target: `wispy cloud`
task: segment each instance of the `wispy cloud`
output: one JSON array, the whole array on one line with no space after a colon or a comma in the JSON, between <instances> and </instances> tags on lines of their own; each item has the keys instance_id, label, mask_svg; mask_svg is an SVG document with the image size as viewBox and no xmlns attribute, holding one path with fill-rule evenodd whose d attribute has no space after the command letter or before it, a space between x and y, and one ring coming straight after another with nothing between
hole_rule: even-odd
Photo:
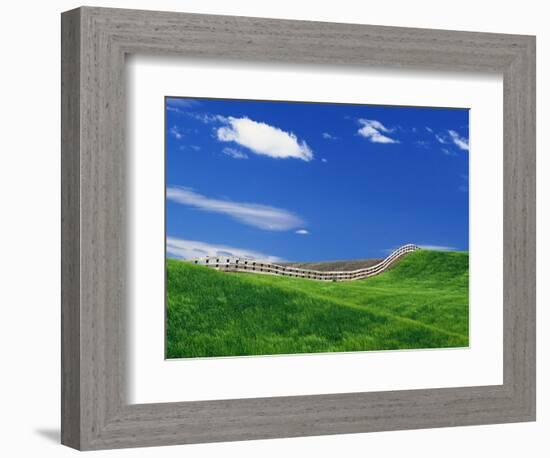
<instances>
[{"instance_id":1,"label":"wispy cloud","mask_svg":"<svg viewBox=\"0 0 550 458\"><path fill-rule=\"evenodd\" d=\"M257 122L246 117L238 118L230 117L226 119L226 125L217 129L216 132L218 140L224 142L234 142L248 149L255 154L268 156L274 158L294 158L309 161L313 159L313 153L305 141L300 141L294 133L286 131L262 122Z\"/></svg>"},{"instance_id":2,"label":"wispy cloud","mask_svg":"<svg viewBox=\"0 0 550 458\"><path fill-rule=\"evenodd\" d=\"M296 230L295 233L301 235L308 235L311 233L307 230L303 229L298 229L300 230Z\"/></svg>"},{"instance_id":3,"label":"wispy cloud","mask_svg":"<svg viewBox=\"0 0 550 458\"><path fill-rule=\"evenodd\" d=\"M190 117L204 124L221 123L225 123L229 119L224 116L216 114L191 112L187 111L185 114Z\"/></svg>"},{"instance_id":4,"label":"wispy cloud","mask_svg":"<svg viewBox=\"0 0 550 458\"><path fill-rule=\"evenodd\" d=\"M245 153L234 148L226 147L221 151L226 155L229 156L235 159L248 159L248 157Z\"/></svg>"},{"instance_id":5,"label":"wispy cloud","mask_svg":"<svg viewBox=\"0 0 550 458\"><path fill-rule=\"evenodd\" d=\"M432 133L433 133L433 129L427 126L425 128L427 132Z\"/></svg>"},{"instance_id":6,"label":"wispy cloud","mask_svg":"<svg viewBox=\"0 0 550 458\"><path fill-rule=\"evenodd\" d=\"M380 122L376 120L360 119L358 121L362 127L358 130L358 134L366 138L371 142L376 143L400 143L397 139L392 138L385 134L391 133L395 129L390 129L385 126Z\"/></svg>"},{"instance_id":7,"label":"wispy cloud","mask_svg":"<svg viewBox=\"0 0 550 458\"><path fill-rule=\"evenodd\" d=\"M188 188L176 187L168 187L166 194L167 199L178 203L194 207L206 212L222 214L226 215L240 222L260 229L274 231L284 231L293 229L304 226L304 221L298 216L287 210L261 204L237 202L229 200L213 199L200 194Z\"/></svg>"},{"instance_id":8,"label":"wispy cloud","mask_svg":"<svg viewBox=\"0 0 550 458\"><path fill-rule=\"evenodd\" d=\"M193 99L175 98L170 98L166 100L166 110L172 112L180 114L186 114L187 110L194 107L201 105L199 101Z\"/></svg>"},{"instance_id":9,"label":"wispy cloud","mask_svg":"<svg viewBox=\"0 0 550 458\"><path fill-rule=\"evenodd\" d=\"M460 136L455 130L448 130L445 132L439 132L437 133L430 128L426 127L426 130L431 133L432 133L437 142L442 145L453 145L453 144L462 150L469 150L468 139ZM452 156L457 156L456 152L451 149L447 146L440 149L445 155Z\"/></svg>"},{"instance_id":10,"label":"wispy cloud","mask_svg":"<svg viewBox=\"0 0 550 458\"><path fill-rule=\"evenodd\" d=\"M321 162L326 163L329 161L325 158L323 158L322 157Z\"/></svg>"},{"instance_id":11,"label":"wispy cloud","mask_svg":"<svg viewBox=\"0 0 550 458\"><path fill-rule=\"evenodd\" d=\"M336 140L339 138L327 132L323 132L322 135L323 138L329 140Z\"/></svg>"},{"instance_id":12,"label":"wispy cloud","mask_svg":"<svg viewBox=\"0 0 550 458\"><path fill-rule=\"evenodd\" d=\"M435 137L437 141L441 144L448 144L448 143L447 139L443 136L438 134L435 134Z\"/></svg>"},{"instance_id":13,"label":"wispy cloud","mask_svg":"<svg viewBox=\"0 0 550 458\"><path fill-rule=\"evenodd\" d=\"M461 136L457 131L453 130L448 130L444 133L433 133L435 138L437 142L443 145L450 145L454 144L456 146L460 149L465 151L469 151L469 145L468 138ZM451 152L445 148L441 150L446 154L448 154Z\"/></svg>"},{"instance_id":14,"label":"wispy cloud","mask_svg":"<svg viewBox=\"0 0 550 458\"><path fill-rule=\"evenodd\" d=\"M178 108L189 108L198 106L200 103L199 101L195 99L179 98L168 98L167 100L166 98L166 103L167 107Z\"/></svg>"},{"instance_id":15,"label":"wispy cloud","mask_svg":"<svg viewBox=\"0 0 550 458\"><path fill-rule=\"evenodd\" d=\"M191 259L199 257L212 256L219 256L236 257L246 259L260 260L272 262L280 262L284 261L282 258L251 250L224 245L212 244L200 241L188 240L172 237L167 237L166 244L166 250L169 257L180 259Z\"/></svg>"},{"instance_id":16,"label":"wispy cloud","mask_svg":"<svg viewBox=\"0 0 550 458\"><path fill-rule=\"evenodd\" d=\"M180 131L177 126L172 126L174 127L170 128L170 132L176 139L180 140L183 138L183 134Z\"/></svg>"},{"instance_id":17,"label":"wispy cloud","mask_svg":"<svg viewBox=\"0 0 550 458\"><path fill-rule=\"evenodd\" d=\"M469 142L467 138L463 137L457 132L453 130L449 130L448 132L450 137L452 141L456 146L462 150L467 151L469 151Z\"/></svg>"}]
</instances>

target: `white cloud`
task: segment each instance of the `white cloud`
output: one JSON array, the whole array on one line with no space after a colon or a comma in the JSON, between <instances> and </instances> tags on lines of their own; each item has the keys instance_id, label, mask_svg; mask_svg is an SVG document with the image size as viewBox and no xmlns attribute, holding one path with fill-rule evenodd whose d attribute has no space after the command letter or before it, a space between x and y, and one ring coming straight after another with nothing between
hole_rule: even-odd
<instances>
[{"instance_id":1,"label":"white cloud","mask_svg":"<svg viewBox=\"0 0 550 458\"><path fill-rule=\"evenodd\" d=\"M297 234L302 235L309 235L310 233L310 232L304 229L300 229L294 232Z\"/></svg>"},{"instance_id":2,"label":"white cloud","mask_svg":"<svg viewBox=\"0 0 550 458\"><path fill-rule=\"evenodd\" d=\"M447 130L447 133L435 133L427 127L426 128L428 131L434 134L434 136L439 143L443 145L453 144L462 150L468 151L469 149L468 139L460 136L457 131L451 130ZM447 148L442 148L442 151L444 154L453 156L457 154Z\"/></svg>"},{"instance_id":3,"label":"white cloud","mask_svg":"<svg viewBox=\"0 0 550 458\"><path fill-rule=\"evenodd\" d=\"M243 152L233 148L227 147L226 147L222 149L223 154L224 154L229 156L235 159L248 159L248 156Z\"/></svg>"},{"instance_id":4,"label":"white cloud","mask_svg":"<svg viewBox=\"0 0 550 458\"><path fill-rule=\"evenodd\" d=\"M462 150L467 151L469 151L469 142L467 138L459 136L458 132L457 132L453 130L449 130L448 132L453 142L456 146Z\"/></svg>"},{"instance_id":5,"label":"white cloud","mask_svg":"<svg viewBox=\"0 0 550 458\"><path fill-rule=\"evenodd\" d=\"M215 199L204 196L188 188L176 187L168 187L166 194L167 199L178 203L191 206L207 212L222 214L229 216L242 223L265 230L276 231L284 231L294 229L304 225L304 221L298 216L287 210L260 204L238 202L227 200Z\"/></svg>"},{"instance_id":6,"label":"white cloud","mask_svg":"<svg viewBox=\"0 0 550 458\"><path fill-rule=\"evenodd\" d=\"M360 119L357 121L363 126L358 130L358 134L366 138L371 142L376 143L399 143L399 141L388 136L382 133L390 133L394 130L386 127L380 122L376 120Z\"/></svg>"},{"instance_id":7,"label":"white cloud","mask_svg":"<svg viewBox=\"0 0 550 458\"><path fill-rule=\"evenodd\" d=\"M327 163L329 161L325 158L323 158L320 160L324 163Z\"/></svg>"},{"instance_id":8,"label":"white cloud","mask_svg":"<svg viewBox=\"0 0 550 458\"><path fill-rule=\"evenodd\" d=\"M451 246L433 245L417 245L421 248L426 250L445 251L452 251L456 250L456 248Z\"/></svg>"},{"instance_id":9,"label":"white cloud","mask_svg":"<svg viewBox=\"0 0 550 458\"><path fill-rule=\"evenodd\" d=\"M181 133L177 127L178 126L173 126L170 130L170 132L175 138L179 140L183 138L183 134Z\"/></svg>"},{"instance_id":10,"label":"white cloud","mask_svg":"<svg viewBox=\"0 0 550 458\"><path fill-rule=\"evenodd\" d=\"M166 103L167 107L171 107L184 108L194 107L201 104L200 103L200 102L194 99L178 98L167 98Z\"/></svg>"},{"instance_id":11,"label":"white cloud","mask_svg":"<svg viewBox=\"0 0 550 458\"><path fill-rule=\"evenodd\" d=\"M199 101L193 99L177 98L170 98L166 100L166 110L172 112L179 114L186 114L186 109L200 105Z\"/></svg>"},{"instance_id":12,"label":"white cloud","mask_svg":"<svg viewBox=\"0 0 550 458\"><path fill-rule=\"evenodd\" d=\"M442 136L437 134L435 134L435 137L439 143L443 144L447 144L448 143L446 139Z\"/></svg>"},{"instance_id":13,"label":"white cloud","mask_svg":"<svg viewBox=\"0 0 550 458\"><path fill-rule=\"evenodd\" d=\"M433 133L433 129L429 127L426 126L425 128L427 132L428 131L429 133Z\"/></svg>"},{"instance_id":14,"label":"white cloud","mask_svg":"<svg viewBox=\"0 0 550 458\"><path fill-rule=\"evenodd\" d=\"M235 257L247 259L261 260L271 262L280 262L285 261L281 258L265 254L257 251L233 247L225 245L210 244L205 242L181 239L172 237L167 237L166 244L167 253L169 257L181 259L191 259L199 257L212 256L218 256Z\"/></svg>"},{"instance_id":15,"label":"white cloud","mask_svg":"<svg viewBox=\"0 0 550 458\"><path fill-rule=\"evenodd\" d=\"M329 140L337 140L335 139L339 138L327 132L323 132L322 135L323 138Z\"/></svg>"},{"instance_id":16,"label":"white cloud","mask_svg":"<svg viewBox=\"0 0 550 458\"><path fill-rule=\"evenodd\" d=\"M227 122L227 118L223 116L215 114L205 113L187 112L186 114L190 117L205 124L209 124L217 122L223 122L221 123Z\"/></svg>"},{"instance_id":17,"label":"white cloud","mask_svg":"<svg viewBox=\"0 0 550 458\"><path fill-rule=\"evenodd\" d=\"M240 118L229 117L225 120L227 125L217 128L216 131L218 140L224 142L234 142L248 149L256 154L263 155L275 158L294 158L309 161L313 158L313 153L305 141L299 141L295 134L291 132L287 132L275 127L262 122L257 122L246 117Z\"/></svg>"}]
</instances>

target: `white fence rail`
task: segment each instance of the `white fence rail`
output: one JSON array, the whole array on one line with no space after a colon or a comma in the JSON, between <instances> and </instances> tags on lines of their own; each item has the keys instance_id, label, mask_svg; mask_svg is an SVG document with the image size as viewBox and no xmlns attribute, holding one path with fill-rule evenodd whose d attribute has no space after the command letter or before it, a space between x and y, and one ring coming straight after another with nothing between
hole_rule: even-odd
<instances>
[{"instance_id":1,"label":"white fence rail","mask_svg":"<svg viewBox=\"0 0 550 458\"><path fill-rule=\"evenodd\" d=\"M350 271L320 271L281 265L264 261L254 260L232 257L204 257L192 259L186 261L194 264L207 266L217 270L228 272L235 272L256 273L301 278L324 281L350 281L362 279L377 275L385 271L397 260L408 253L418 250L420 248L413 244L406 244L395 250L387 257L379 263L373 266L358 269Z\"/></svg>"}]
</instances>

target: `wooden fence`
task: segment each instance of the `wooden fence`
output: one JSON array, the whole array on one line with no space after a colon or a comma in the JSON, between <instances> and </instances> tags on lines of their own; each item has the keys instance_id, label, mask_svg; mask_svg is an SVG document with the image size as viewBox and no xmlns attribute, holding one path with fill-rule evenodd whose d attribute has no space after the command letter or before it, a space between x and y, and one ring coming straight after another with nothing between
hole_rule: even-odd
<instances>
[{"instance_id":1,"label":"wooden fence","mask_svg":"<svg viewBox=\"0 0 550 458\"><path fill-rule=\"evenodd\" d=\"M409 253L417 250L420 248L413 244L406 244L395 250L387 257L376 265L349 271L320 271L281 265L263 261L231 257L206 257L191 259L187 261L195 264L207 266L221 271L230 272L235 272L256 273L309 279L323 281L350 281L362 279L377 275L388 269L396 260Z\"/></svg>"}]
</instances>

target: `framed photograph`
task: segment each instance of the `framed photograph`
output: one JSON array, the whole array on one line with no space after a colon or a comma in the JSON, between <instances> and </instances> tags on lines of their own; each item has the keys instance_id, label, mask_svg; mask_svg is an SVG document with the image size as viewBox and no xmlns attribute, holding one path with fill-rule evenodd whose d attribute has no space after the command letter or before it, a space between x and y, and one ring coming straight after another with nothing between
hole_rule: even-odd
<instances>
[{"instance_id":1,"label":"framed photograph","mask_svg":"<svg viewBox=\"0 0 550 458\"><path fill-rule=\"evenodd\" d=\"M166 359L334 352L469 347L469 194L468 189L469 109L405 107L274 101L207 99L169 97L165 99L166 157Z\"/></svg>"},{"instance_id":2,"label":"framed photograph","mask_svg":"<svg viewBox=\"0 0 550 458\"><path fill-rule=\"evenodd\" d=\"M529 421L535 420L535 38L526 36L82 7L62 14L62 443L83 450Z\"/></svg>"}]
</instances>

